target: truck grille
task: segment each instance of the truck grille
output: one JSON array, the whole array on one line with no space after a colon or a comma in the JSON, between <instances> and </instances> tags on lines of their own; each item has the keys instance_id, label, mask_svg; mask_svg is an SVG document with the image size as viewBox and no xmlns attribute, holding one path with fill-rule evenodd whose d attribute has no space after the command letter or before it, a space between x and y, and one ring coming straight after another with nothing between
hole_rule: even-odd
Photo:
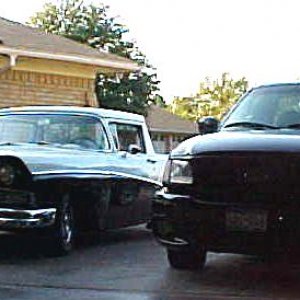
<instances>
[{"instance_id":1,"label":"truck grille","mask_svg":"<svg viewBox=\"0 0 300 300\"><path fill-rule=\"evenodd\" d=\"M195 158L192 162L194 180L193 193L202 199L207 201L228 202L264 202L285 201L298 198L300 202L300 155L288 154L261 153L243 153L208 155Z\"/></svg>"}]
</instances>

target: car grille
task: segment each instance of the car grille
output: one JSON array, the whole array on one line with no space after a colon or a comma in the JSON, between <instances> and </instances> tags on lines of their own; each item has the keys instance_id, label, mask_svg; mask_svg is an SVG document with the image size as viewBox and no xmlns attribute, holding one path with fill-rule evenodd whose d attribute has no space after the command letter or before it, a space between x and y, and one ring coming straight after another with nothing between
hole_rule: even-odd
<instances>
[{"instance_id":1,"label":"car grille","mask_svg":"<svg viewBox=\"0 0 300 300\"><path fill-rule=\"evenodd\" d=\"M300 155L288 154L261 153L243 153L208 155L195 158L192 162L193 174L194 178L193 193L202 199L207 201L224 202L241 202L264 203L268 202L272 203L286 201L293 199L300 199Z\"/></svg>"},{"instance_id":2,"label":"car grille","mask_svg":"<svg viewBox=\"0 0 300 300\"><path fill-rule=\"evenodd\" d=\"M32 206L34 202L34 197L32 193L28 192L13 190L0 188L0 207L15 208L22 208Z\"/></svg>"}]
</instances>

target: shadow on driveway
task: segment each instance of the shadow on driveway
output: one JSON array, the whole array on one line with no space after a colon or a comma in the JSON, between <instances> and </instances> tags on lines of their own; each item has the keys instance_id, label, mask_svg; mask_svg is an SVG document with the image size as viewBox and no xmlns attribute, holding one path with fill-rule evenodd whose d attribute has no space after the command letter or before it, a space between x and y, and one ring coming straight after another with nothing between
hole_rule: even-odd
<instances>
[{"instance_id":1,"label":"shadow on driveway","mask_svg":"<svg viewBox=\"0 0 300 300\"><path fill-rule=\"evenodd\" d=\"M49 245L46 238L39 237L36 235L28 233L18 234L4 232L0 232L0 264L9 264L11 261L31 259L40 259L50 257ZM93 232L82 234L76 238L74 253L80 251L80 252L102 246L116 245L119 243L130 243L141 240L152 238L151 233L145 229L145 225L141 225L139 226L116 230L108 231L99 233Z\"/></svg>"}]
</instances>

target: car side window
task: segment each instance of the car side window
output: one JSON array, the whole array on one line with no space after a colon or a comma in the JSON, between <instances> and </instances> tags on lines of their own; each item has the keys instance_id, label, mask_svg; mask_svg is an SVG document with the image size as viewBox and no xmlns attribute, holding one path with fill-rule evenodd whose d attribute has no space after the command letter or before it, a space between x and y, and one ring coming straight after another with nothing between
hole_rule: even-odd
<instances>
[{"instance_id":1,"label":"car side window","mask_svg":"<svg viewBox=\"0 0 300 300\"><path fill-rule=\"evenodd\" d=\"M123 151L127 151L129 145L136 145L140 148L142 153L145 153L145 145L143 137L142 128L141 126L137 125L130 124L114 123L110 123L110 129L112 133L116 147L119 150Z\"/></svg>"}]
</instances>

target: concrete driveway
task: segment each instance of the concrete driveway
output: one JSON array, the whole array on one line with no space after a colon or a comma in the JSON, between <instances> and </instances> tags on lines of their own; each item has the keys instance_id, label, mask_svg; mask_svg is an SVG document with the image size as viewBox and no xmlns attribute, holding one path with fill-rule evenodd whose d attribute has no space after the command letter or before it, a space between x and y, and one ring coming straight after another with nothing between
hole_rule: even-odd
<instances>
[{"instance_id":1,"label":"concrete driveway","mask_svg":"<svg viewBox=\"0 0 300 300\"><path fill-rule=\"evenodd\" d=\"M216 254L210 253L208 257L208 263L202 272L179 271L169 268L163 248L154 241L150 232L141 226L107 233L100 237L86 236L80 239L80 243L72 254L66 257L50 258L44 255L45 245L42 241L33 238L5 235L0 236L0 299L81 299L111 299L150 300L169 299L299 299L300 291L300 264L267 262L254 257L239 255Z\"/></svg>"}]
</instances>

